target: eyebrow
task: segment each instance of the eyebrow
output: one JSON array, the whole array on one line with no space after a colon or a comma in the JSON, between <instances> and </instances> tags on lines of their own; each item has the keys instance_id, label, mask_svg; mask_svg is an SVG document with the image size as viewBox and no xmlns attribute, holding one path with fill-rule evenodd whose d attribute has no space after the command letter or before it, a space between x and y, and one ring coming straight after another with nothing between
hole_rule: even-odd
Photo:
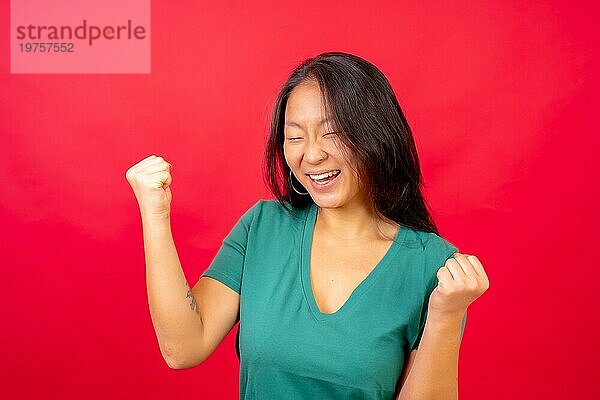
<instances>
[{"instance_id":1,"label":"eyebrow","mask_svg":"<svg viewBox=\"0 0 600 400\"><path fill-rule=\"evenodd\" d=\"M285 124L287 126L294 126L302 129L302 126L298 123L294 121L286 121ZM328 121L332 122L332 118L324 118L319 121L319 125L321 125Z\"/></svg>"}]
</instances>

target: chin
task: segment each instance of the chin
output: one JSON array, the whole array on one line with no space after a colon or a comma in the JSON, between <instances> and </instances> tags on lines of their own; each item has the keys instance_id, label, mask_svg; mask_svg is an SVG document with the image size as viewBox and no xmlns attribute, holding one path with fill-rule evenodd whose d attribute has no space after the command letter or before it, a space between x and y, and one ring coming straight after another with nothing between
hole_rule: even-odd
<instances>
[{"instance_id":1,"label":"chin","mask_svg":"<svg viewBox=\"0 0 600 400\"><path fill-rule=\"evenodd\" d=\"M334 195L332 196L324 196L318 194L312 198L315 204L321 208L337 208L343 206L346 202Z\"/></svg>"}]
</instances>

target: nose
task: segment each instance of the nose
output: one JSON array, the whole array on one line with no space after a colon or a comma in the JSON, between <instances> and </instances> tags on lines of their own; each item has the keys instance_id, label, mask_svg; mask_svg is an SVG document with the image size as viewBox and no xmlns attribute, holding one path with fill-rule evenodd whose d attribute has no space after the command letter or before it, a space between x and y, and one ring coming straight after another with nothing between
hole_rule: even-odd
<instances>
[{"instance_id":1,"label":"nose","mask_svg":"<svg viewBox=\"0 0 600 400\"><path fill-rule=\"evenodd\" d=\"M312 163L318 163L327 157L327 153L320 144L318 140L309 141L306 147L305 146L304 158L307 162Z\"/></svg>"}]
</instances>

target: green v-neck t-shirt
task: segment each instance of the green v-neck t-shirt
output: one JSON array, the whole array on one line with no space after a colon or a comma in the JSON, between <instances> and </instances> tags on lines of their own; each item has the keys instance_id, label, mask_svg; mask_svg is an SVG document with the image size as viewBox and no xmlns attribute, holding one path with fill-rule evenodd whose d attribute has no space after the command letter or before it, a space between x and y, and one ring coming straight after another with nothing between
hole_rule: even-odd
<instances>
[{"instance_id":1,"label":"green v-neck t-shirt","mask_svg":"<svg viewBox=\"0 0 600 400\"><path fill-rule=\"evenodd\" d=\"M298 399L392 399L406 359L412 349L417 349L424 329L429 296L437 285L437 271L459 249L437 234L411 229L401 225L388 251L369 274L354 290L340 309L330 314L320 312L312 292L309 261L318 207L312 202L306 209L293 209L292 215L275 200L259 200L243 214L225 238L213 261L201 276L216 279L240 295L239 351L240 365L239 398L243 400ZM466 321L466 312L462 322L461 337Z\"/></svg>"}]
</instances>

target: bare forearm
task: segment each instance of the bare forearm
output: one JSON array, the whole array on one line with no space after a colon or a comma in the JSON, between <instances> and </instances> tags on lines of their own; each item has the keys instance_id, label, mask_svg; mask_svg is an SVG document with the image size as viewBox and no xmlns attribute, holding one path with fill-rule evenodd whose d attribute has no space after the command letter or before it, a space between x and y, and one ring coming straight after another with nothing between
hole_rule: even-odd
<instances>
[{"instance_id":1,"label":"bare forearm","mask_svg":"<svg viewBox=\"0 0 600 400\"><path fill-rule=\"evenodd\" d=\"M152 321L163 356L174 363L184 358L201 336L202 324L199 310L183 271L176 249L172 235L169 217L148 217L142 216L146 269L146 278L149 307Z\"/></svg>"},{"instance_id":2,"label":"bare forearm","mask_svg":"<svg viewBox=\"0 0 600 400\"><path fill-rule=\"evenodd\" d=\"M458 357L459 353L462 319L464 314L442 317L431 316L427 320L417 355L399 395L398 400L458 400Z\"/></svg>"}]
</instances>

